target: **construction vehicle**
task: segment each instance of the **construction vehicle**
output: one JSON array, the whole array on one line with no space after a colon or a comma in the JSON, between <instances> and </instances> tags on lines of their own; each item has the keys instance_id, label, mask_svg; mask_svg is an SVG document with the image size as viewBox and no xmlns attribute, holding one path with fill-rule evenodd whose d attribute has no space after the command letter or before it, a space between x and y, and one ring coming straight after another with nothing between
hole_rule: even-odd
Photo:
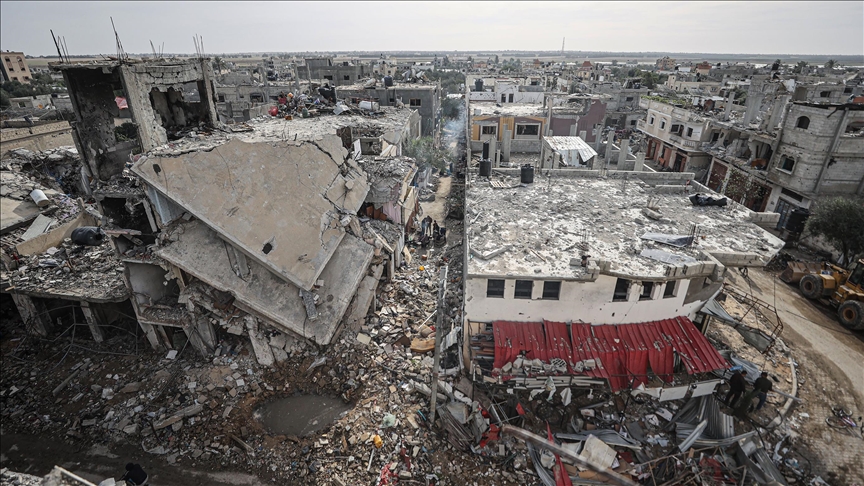
<instances>
[{"instance_id":1,"label":"construction vehicle","mask_svg":"<svg viewBox=\"0 0 864 486\"><path fill-rule=\"evenodd\" d=\"M802 294L807 298L820 300L837 308L840 323L845 327L851 330L864 331L864 259L861 259L851 265L848 270L826 262L822 263L789 262L787 268L780 274L780 279L791 284L797 283Z\"/></svg>"}]
</instances>

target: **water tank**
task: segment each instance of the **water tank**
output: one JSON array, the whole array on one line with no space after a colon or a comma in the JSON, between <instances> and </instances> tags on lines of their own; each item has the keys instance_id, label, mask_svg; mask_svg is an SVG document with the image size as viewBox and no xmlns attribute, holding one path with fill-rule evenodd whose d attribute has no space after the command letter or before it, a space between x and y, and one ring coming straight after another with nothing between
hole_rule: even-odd
<instances>
[{"instance_id":1,"label":"water tank","mask_svg":"<svg viewBox=\"0 0 864 486\"><path fill-rule=\"evenodd\" d=\"M521 167L520 176L520 180L522 184L530 184L534 182L534 169L533 165L527 164L522 166Z\"/></svg>"},{"instance_id":2,"label":"water tank","mask_svg":"<svg viewBox=\"0 0 864 486\"><path fill-rule=\"evenodd\" d=\"M370 111L377 111L381 108L380 107L378 102L364 101L360 101L359 104L359 108L363 110Z\"/></svg>"},{"instance_id":3,"label":"water tank","mask_svg":"<svg viewBox=\"0 0 864 486\"><path fill-rule=\"evenodd\" d=\"M799 234L803 232L806 222L810 215L809 210L802 208L795 208L789 215L784 228L792 233L797 233Z\"/></svg>"},{"instance_id":4,"label":"water tank","mask_svg":"<svg viewBox=\"0 0 864 486\"><path fill-rule=\"evenodd\" d=\"M492 162L489 160L481 160L480 163L479 176L490 177L491 175Z\"/></svg>"},{"instance_id":5,"label":"water tank","mask_svg":"<svg viewBox=\"0 0 864 486\"><path fill-rule=\"evenodd\" d=\"M394 85L392 76L391 76L388 75L383 78L385 87L391 87Z\"/></svg>"},{"instance_id":6,"label":"water tank","mask_svg":"<svg viewBox=\"0 0 864 486\"><path fill-rule=\"evenodd\" d=\"M482 78L479 78L475 80L475 91L483 92L484 88L484 83Z\"/></svg>"},{"instance_id":7,"label":"water tank","mask_svg":"<svg viewBox=\"0 0 864 486\"><path fill-rule=\"evenodd\" d=\"M489 160L490 144L491 143L487 140L488 141L484 141L483 145L482 154L482 160Z\"/></svg>"}]
</instances>

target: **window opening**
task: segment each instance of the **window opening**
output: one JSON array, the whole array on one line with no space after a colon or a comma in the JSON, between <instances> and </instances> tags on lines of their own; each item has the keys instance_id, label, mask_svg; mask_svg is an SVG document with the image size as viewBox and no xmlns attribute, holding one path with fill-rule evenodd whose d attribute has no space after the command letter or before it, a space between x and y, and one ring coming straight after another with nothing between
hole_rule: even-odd
<instances>
[{"instance_id":1,"label":"window opening","mask_svg":"<svg viewBox=\"0 0 864 486\"><path fill-rule=\"evenodd\" d=\"M533 281L529 280L516 280L515 290L514 294L514 298L521 299L529 299L532 297L533 285Z\"/></svg>"},{"instance_id":2,"label":"window opening","mask_svg":"<svg viewBox=\"0 0 864 486\"><path fill-rule=\"evenodd\" d=\"M487 297L494 298L504 298L504 291L505 281L496 279L488 279L487 282Z\"/></svg>"}]
</instances>

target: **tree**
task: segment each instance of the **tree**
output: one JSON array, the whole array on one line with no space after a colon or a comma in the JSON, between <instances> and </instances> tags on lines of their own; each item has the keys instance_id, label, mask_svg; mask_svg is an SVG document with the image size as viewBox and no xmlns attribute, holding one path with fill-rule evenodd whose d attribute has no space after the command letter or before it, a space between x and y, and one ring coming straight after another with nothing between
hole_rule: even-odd
<instances>
[{"instance_id":1,"label":"tree","mask_svg":"<svg viewBox=\"0 0 864 486\"><path fill-rule=\"evenodd\" d=\"M0 107L6 108L11 106L10 98L6 91L4 90L0 90Z\"/></svg>"},{"instance_id":2,"label":"tree","mask_svg":"<svg viewBox=\"0 0 864 486\"><path fill-rule=\"evenodd\" d=\"M403 154L409 157L414 158L419 167L423 168L432 166L442 171L449 163L449 155L443 150L437 147L432 137L424 137L411 140L404 146Z\"/></svg>"},{"instance_id":3,"label":"tree","mask_svg":"<svg viewBox=\"0 0 864 486\"><path fill-rule=\"evenodd\" d=\"M834 67L837 63L837 61L833 59L829 59L829 60L825 62L824 67L828 69L833 69Z\"/></svg>"},{"instance_id":4,"label":"tree","mask_svg":"<svg viewBox=\"0 0 864 486\"><path fill-rule=\"evenodd\" d=\"M793 70L793 73L799 74L803 72L803 69L810 65L805 61L799 61Z\"/></svg>"},{"instance_id":5,"label":"tree","mask_svg":"<svg viewBox=\"0 0 864 486\"><path fill-rule=\"evenodd\" d=\"M443 117L447 119L455 119L459 118L463 103L463 99L453 98L444 98L441 103L442 113Z\"/></svg>"},{"instance_id":6,"label":"tree","mask_svg":"<svg viewBox=\"0 0 864 486\"><path fill-rule=\"evenodd\" d=\"M821 201L817 203L808 220L805 229L805 235L820 236L826 240L840 252L844 263L848 265L856 256L864 253L864 200L837 197Z\"/></svg>"}]
</instances>

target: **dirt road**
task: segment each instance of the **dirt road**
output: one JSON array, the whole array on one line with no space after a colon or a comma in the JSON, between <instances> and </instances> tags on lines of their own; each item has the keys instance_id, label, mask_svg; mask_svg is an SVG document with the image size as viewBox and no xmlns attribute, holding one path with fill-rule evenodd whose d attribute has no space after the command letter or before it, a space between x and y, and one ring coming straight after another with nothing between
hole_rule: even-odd
<instances>
[{"instance_id":1,"label":"dirt road","mask_svg":"<svg viewBox=\"0 0 864 486\"><path fill-rule=\"evenodd\" d=\"M447 198L450 192L451 182L452 177L441 177L438 181L438 185L434 201L426 202L421 202L421 207L423 211L423 217L428 216L442 225L446 217L446 204Z\"/></svg>"},{"instance_id":2,"label":"dirt road","mask_svg":"<svg viewBox=\"0 0 864 486\"><path fill-rule=\"evenodd\" d=\"M790 349L797 364L799 388L798 397L803 401L797 404L786 417L797 451L808 460L802 462L804 469L820 475L832 485L851 485L864 483L864 441L857 435L829 428L825 422L833 406L841 406L851 411L856 418L864 413L864 334L849 332L836 321L836 311L801 296L796 287L775 279L775 274L751 268L748 280L735 272L730 272L729 281L745 292L752 292L754 296L776 307L784 326L781 337Z\"/></svg>"}]
</instances>

